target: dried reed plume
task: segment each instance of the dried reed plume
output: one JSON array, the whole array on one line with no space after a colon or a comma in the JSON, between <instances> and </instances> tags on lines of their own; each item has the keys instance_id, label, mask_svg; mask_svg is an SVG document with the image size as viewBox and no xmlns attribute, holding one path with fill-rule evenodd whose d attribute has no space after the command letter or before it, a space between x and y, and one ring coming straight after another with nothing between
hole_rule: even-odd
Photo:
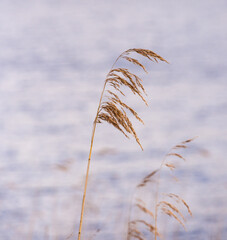
<instances>
[{"instance_id":1,"label":"dried reed plume","mask_svg":"<svg viewBox=\"0 0 227 240\"><path fill-rule=\"evenodd\" d=\"M142 79L125 68L113 68L119 59L124 59L142 68L146 73L147 71L144 65L136 59L131 57L130 56L131 52L142 56L153 62L163 61L167 63L165 59L150 50L133 48L128 50L124 52L117 58L108 74L107 74L104 85L101 95L98 107L96 116L93 124L93 128L89 155L85 182L83 198L82 202L80 222L78 234L78 240L80 240L83 218L87 186L90 163L95 132L97 123L106 122L110 124L124 134L128 138L130 134L134 137L139 146L143 149L139 139L133 126L127 115L126 111L128 111L139 121L143 123L142 119L138 115L136 111L125 103L119 98L119 95L125 96L122 88L124 87L130 90L133 94L138 96L147 106L147 103L143 95L146 94L144 87L142 83ZM103 100L104 96L104 92L107 100L105 101ZM107 85L112 90L106 90Z\"/></svg>"},{"instance_id":2,"label":"dried reed plume","mask_svg":"<svg viewBox=\"0 0 227 240\"><path fill-rule=\"evenodd\" d=\"M145 202L141 199L136 199L136 204L134 205L140 212L145 213L146 219L129 220L128 225L128 231L127 240L136 239L144 240L144 234L138 229L139 225L144 227L154 236L155 240L159 237L161 237L158 226L158 213L160 212L175 219L185 230L185 218L181 211L182 206L187 210L188 214L193 215L187 203L179 195L171 193L159 193L160 175L160 171L165 167L172 171L177 167L171 160L173 158L182 160L186 160L182 155L177 152L177 150L187 148L187 144L194 140L194 138L181 142L180 144L173 146L170 150L165 156L159 168L146 176L142 180L137 186L137 189L146 188L150 182L151 183L156 186L154 209L147 208ZM148 223L148 219L150 219Z\"/></svg>"}]
</instances>

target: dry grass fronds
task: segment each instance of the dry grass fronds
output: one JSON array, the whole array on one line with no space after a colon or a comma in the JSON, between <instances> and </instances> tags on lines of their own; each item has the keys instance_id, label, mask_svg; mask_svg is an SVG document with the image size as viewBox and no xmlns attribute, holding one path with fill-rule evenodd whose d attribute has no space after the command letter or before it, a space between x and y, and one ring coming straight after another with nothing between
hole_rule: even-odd
<instances>
[{"instance_id":1,"label":"dry grass fronds","mask_svg":"<svg viewBox=\"0 0 227 240\"><path fill-rule=\"evenodd\" d=\"M182 144L190 143L190 142L194 141L197 137L196 135L196 137L183 141Z\"/></svg>"},{"instance_id":2,"label":"dry grass fronds","mask_svg":"<svg viewBox=\"0 0 227 240\"><path fill-rule=\"evenodd\" d=\"M185 145L177 145L173 147L173 149L186 148L188 147Z\"/></svg>"},{"instance_id":3,"label":"dry grass fronds","mask_svg":"<svg viewBox=\"0 0 227 240\"><path fill-rule=\"evenodd\" d=\"M145 185L149 182L152 182L152 179L151 178L160 170L158 169L154 171L149 174L143 178L141 182L137 185L137 188L147 186Z\"/></svg>"},{"instance_id":4,"label":"dry grass fronds","mask_svg":"<svg viewBox=\"0 0 227 240\"><path fill-rule=\"evenodd\" d=\"M184 199L183 199L179 196L176 194L171 193L167 194L168 197L173 198L174 198L179 202L183 203L183 204L187 209L189 214L192 216L192 213L189 206L185 201Z\"/></svg>"},{"instance_id":5,"label":"dry grass fronds","mask_svg":"<svg viewBox=\"0 0 227 240\"><path fill-rule=\"evenodd\" d=\"M129 110L134 117L139 121L143 123L142 119L138 115L136 111L121 100L120 100L119 96L112 91L107 91L106 88L107 85L117 92L124 96L126 96L121 88L122 86L130 90L135 95L139 96L146 105L148 105L143 95L146 94L144 87L142 83L142 79L125 68L114 68L117 61L121 58L126 60L142 68L146 72L145 66L136 59L128 56L131 52L135 52L139 54L148 58L149 60L158 62L158 60L162 61L167 62L165 59L150 50L142 49L135 49L130 49L124 52L117 58L109 72L106 77L100 99L95 119L94 121L90 147L85 181L84 190L81 209L80 222L78 234L78 240L80 240L84 212L85 204L86 192L87 188L89 171L90 163L92 152L95 133L97 123L107 122L113 126L121 132L128 138L127 134L131 134L135 139L143 151L142 146L134 128L132 124L127 115L125 110ZM108 101L103 101L104 93L107 93L107 97Z\"/></svg>"},{"instance_id":6,"label":"dry grass fronds","mask_svg":"<svg viewBox=\"0 0 227 240\"><path fill-rule=\"evenodd\" d=\"M130 229L130 231L128 233L128 239L129 237L129 236L140 240L144 240L144 237L142 233L137 229L135 224L132 222L131 221L131 225L133 225Z\"/></svg>"},{"instance_id":7,"label":"dry grass fronds","mask_svg":"<svg viewBox=\"0 0 227 240\"><path fill-rule=\"evenodd\" d=\"M197 137L193 137L195 138L188 139L184 141L182 141L182 142L178 144L171 148L173 149L170 150L182 148L187 148L187 145L185 145L195 140Z\"/></svg>"},{"instance_id":8,"label":"dry grass fronds","mask_svg":"<svg viewBox=\"0 0 227 240\"><path fill-rule=\"evenodd\" d=\"M117 121L109 115L105 113L101 113L99 116L99 119L102 120L106 121L107 122L116 128L120 131L125 135L125 137L129 138L125 133L120 127Z\"/></svg>"},{"instance_id":9,"label":"dry grass fronds","mask_svg":"<svg viewBox=\"0 0 227 240\"><path fill-rule=\"evenodd\" d=\"M165 166L167 166L167 167L171 169L169 170L173 170L177 167L175 165L170 163L166 163Z\"/></svg>"},{"instance_id":10,"label":"dry grass fronds","mask_svg":"<svg viewBox=\"0 0 227 240\"><path fill-rule=\"evenodd\" d=\"M127 87L136 95L137 94L144 102L147 106L147 103L145 99L142 95L142 91L141 93L140 88L144 93L145 91L145 90L141 82L143 81L136 75L128 71L130 70L123 68L117 68L112 70L111 69L109 76L111 77L106 79L107 83L109 82L115 84L117 84L117 88L120 85ZM120 73L121 75L118 74Z\"/></svg>"},{"instance_id":11,"label":"dry grass fronds","mask_svg":"<svg viewBox=\"0 0 227 240\"><path fill-rule=\"evenodd\" d=\"M162 207L162 211L167 215L175 218L184 228L186 230L184 223L170 210L165 207Z\"/></svg>"},{"instance_id":12,"label":"dry grass fronds","mask_svg":"<svg viewBox=\"0 0 227 240\"><path fill-rule=\"evenodd\" d=\"M185 219L183 215L179 209L174 205L169 202L165 201L160 201L158 205L159 206L161 206L167 208L171 208L175 213L180 215L184 222L185 220Z\"/></svg>"},{"instance_id":13,"label":"dry grass fronds","mask_svg":"<svg viewBox=\"0 0 227 240\"><path fill-rule=\"evenodd\" d=\"M163 166L165 166L169 168L170 170L174 170L176 167L176 165L170 162L167 163L166 161L168 157L177 157L179 159L183 159L185 161L187 160L180 154L174 151L173 153L173 150L184 149L188 148L187 147L186 143L187 144L193 141L196 138L191 138L176 145L172 147L168 153L165 156L159 168L159 169L156 170L152 172L143 178L141 182L136 186L139 187L145 187L147 183L151 182L151 178L158 172L162 169ZM154 182L154 179L153 180Z\"/></svg>"},{"instance_id":14,"label":"dry grass fronds","mask_svg":"<svg viewBox=\"0 0 227 240\"><path fill-rule=\"evenodd\" d=\"M160 186L160 175L164 166L172 170L176 169L176 165L170 162L170 157L174 157L177 159L181 159L185 160L185 158L180 154L175 151L181 149L186 149L188 143L193 142L194 138L181 142L170 149L170 150L165 156L160 166L157 170L153 171L143 178L141 182L138 184L137 188L142 188L146 189L146 188L150 182L155 183L151 186L156 187L155 200L154 205L152 209L146 207L146 205L144 201L140 199L137 199L137 203L135 205L140 211L146 214L145 216L150 216L149 220L151 221L147 222L147 217L145 219L141 219L132 221L135 225L141 223L147 227L149 227L150 232L154 235L155 240L160 236L158 224L158 217L160 212L161 212L168 216L172 217L181 225L186 229L185 226L186 220L182 212L183 209L187 209L187 212L191 215L193 215L188 205L185 200L176 194L170 193L160 193L159 184ZM130 240L130 236L129 234L128 240ZM173 175L175 179L176 177Z\"/></svg>"},{"instance_id":15,"label":"dry grass fronds","mask_svg":"<svg viewBox=\"0 0 227 240\"><path fill-rule=\"evenodd\" d=\"M150 224L144 220L140 219L140 220L131 221L131 224L135 224L140 223L146 226L150 232L154 233L155 231L155 227L151 224Z\"/></svg>"},{"instance_id":16,"label":"dry grass fronds","mask_svg":"<svg viewBox=\"0 0 227 240\"><path fill-rule=\"evenodd\" d=\"M165 156L162 162L161 166L162 168L162 165L166 165L168 167L172 170L173 170L171 167L171 163L165 163L167 158L171 156L173 157L177 157L179 159L183 159L185 161L187 160L180 154L176 152L176 150L185 149L188 147L187 144L193 141L196 137L195 137L184 141L183 141L180 143L172 147L170 150Z\"/></svg>"},{"instance_id":17,"label":"dry grass fronds","mask_svg":"<svg viewBox=\"0 0 227 240\"><path fill-rule=\"evenodd\" d=\"M175 156L184 160L185 162L185 158L179 154L177 153L169 153L165 156Z\"/></svg>"},{"instance_id":18,"label":"dry grass fronds","mask_svg":"<svg viewBox=\"0 0 227 240\"><path fill-rule=\"evenodd\" d=\"M165 59L153 52L153 51L145 49L141 49L133 48L134 49L130 49L126 51L126 53L135 52L143 56L148 58L149 60L153 61L153 59L157 62L159 61L157 60L163 61L167 63L168 63Z\"/></svg>"},{"instance_id":19,"label":"dry grass fronds","mask_svg":"<svg viewBox=\"0 0 227 240\"><path fill-rule=\"evenodd\" d=\"M147 102L143 95L146 94L144 87L142 83L142 79L127 69L118 67L120 68L112 68L107 75L104 87L100 101L100 103L95 121L95 123L100 123L104 121L108 122L116 128L126 136L128 137L127 133L132 135L141 148L143 149L139 139L134 128L125 111L125 110L129 110L132 115L139 121L143 124L143 120L140 118L135 110L120 99L118 95L111 90L105 90L106 84L112 88L123 96L125 96L124 92L121 89L122 86L130 90L135 95L139 96L143 102L147 105ZM144 49L129 49L121 54L116 61L121 58L122 58L142 68L147 73L146 69L143 64L136 59L128 56L131 52L135 52L146 57L151 61L155 60L157 63L157 60L168 62L163 58L150 50ZM108 101L104 102L102 101L102 97L105 91ZM120 107L119 109L117 105Z\"/></svg>"},{"instance_id":20,"label":"dry grass fronds","mask_svg":"<svg viewBox=\"0 0 227 240\"><path fill-rule=\"evenodd\" d=\"M139 209L145 213L150 215L150 216L154 218L154 214L145 206L138 203L136 205Z\"/></svg>"},{"instance_id":21,"label":"dry grass fronds","mask_svg":"<svg viewBox=\"0 0 227 240\"><path fill-rule=\"evenodd\" d=\"M132 131L129 125L128 124L127 118L128 118L125 113L120 110L113 102L105 102L101 108L102 112L105 111L111 119L113 119L119 127L122 126L127 133L132 133Z\"/></svg>"},{"instance_id":22,"label":"dry grass fronds","mask_svg":"<svg viewBox=\"0 0 227 240\"><path fill-rule=\"evenodd\" d=\"M135 118L143 124L144 124L143 120L138 116L137 112L136 112L130 107L126 104L122 102L118 96L116 94L109 90L107 90L108 93L114 96L115 97L108 97L113 103L118 104L122 107L128 110L132 113Z\"/></svg>"},{"instance_id":23,"label":"dry grass fronds","mask_svg":"<svg viewBox=\"0 0 227 240\"><path fill-rule=\"evenodd\" d=\"M144 65L142 64L136 59L130 57L124 56L123 58L129 61L130 62L131 62L136 65L141 66L139 67L143 68L143 70L147 73L148 73Z\"/></svg>"}]
</instances>

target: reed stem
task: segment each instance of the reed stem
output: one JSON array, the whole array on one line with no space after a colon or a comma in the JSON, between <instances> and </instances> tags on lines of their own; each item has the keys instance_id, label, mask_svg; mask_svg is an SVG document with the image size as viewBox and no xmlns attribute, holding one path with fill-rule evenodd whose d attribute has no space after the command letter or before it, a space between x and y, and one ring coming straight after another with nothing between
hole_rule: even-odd
<instances>
[{"instance_id":1,"label":"reed stem","mask_svg":"<svg viewBox=\"0 0 227 240\"><path fill-rule=\"evenodd\" d=\"M106 81L104 85L104 86L100 99L99 106L97 112L97 114L95 120L93 124L93 129L92 133L90 149L89 154L87 166L86 176L85 181L83 197L82 202L81 213L79 229L78 234L78 240L80 240L81 236L82 225L83 221L84 210L85 204L86 193L87 189L88 179L89 174L90 162L92 153L94 138L96 128L97 120L98 113L100 108L102 99L106 84Z\"/></svg>"},{"instance_id":2,"label":"reed stem","mask_svg":"<svg viewBox=\"0 0 227 240\"><path fill-rule=\"evenodd\" d=\"M129 72L128 69L121 68L113 69L117 62L121 57L143 68L144 71L147 72L144 66L138 60L125 56L132 52L136 53L152 61L153 58L157 63L158 60L168 62L160 56L153 52L149 50L143 49L138 49L134 48L123 52L115 61L106 77L103 89L101 95L95 119L93 124L93 128L89 153L84 189L82 203L80 221L79 229L78 234L78 240L80 240L82 227L85 204L86 193L87 189L88 179L91 157L92 152L95 133L97 123L100 122L105 121L111 124L120 131L128 138L127 134L123 130L123 129L134 137L141 148L143 150L136 133L124 109L129 110L139 121L143 123L142 119L139 118L137 113L125 103L121 101L115 93L108 91L110 96L106 95L110 102L102 102L103 97L107 83L122 94L125 95L118 89L122 86L129 88L133 93L137 95L147 104L146 101L142 95L142 92L146 93L139 77ZM120 110L116 105L120 105Z\"/></svg>"},{"instance_id":3,"label":"reed stem","mask_svg":"<svg viewBox=\"0 0 227 240\"><path fill-rule=\"evenodd\" d=\"M87 188L89 172L91 156L92 154L93 145L95 133L97 122L98 115L100 110L103 97L107 82L108 81L105 81L103 89L101 95L97 111L95 119L93 124L93 128L92 132L90 148L88 160L87 167L85 182L82 203L81 211L80 222L78 234L78 238L76 239L80 240L81 239L81 235L83 219L85 205L85 201ZM123 52L116 60L112 66L111 69L107 75L106 78L107 79L111 71L118 60L125 52Z\"/></svg>"}]
</instances>

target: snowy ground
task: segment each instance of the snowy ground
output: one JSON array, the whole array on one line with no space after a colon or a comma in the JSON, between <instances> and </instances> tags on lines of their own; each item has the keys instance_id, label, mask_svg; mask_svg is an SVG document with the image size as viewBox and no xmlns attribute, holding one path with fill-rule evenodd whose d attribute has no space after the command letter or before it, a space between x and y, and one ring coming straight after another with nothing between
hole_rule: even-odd
<instances>
[{"instance_id":1,"label":"snowy ground","mask_svg":"<svg viewBox=\"0 0 227 240\"><path fill-rule=\"evenodd\" d=\"M191 145L191 149L186 152L188 161L182 165L178 173L182 179L181 194L191 206L193 217L188 219L188 230L185 235L178 234L178 239L211 239L219 233L222 240L227 238L227 163L226 159L227 151L227 95L226 37L227 5L226 0L158 1L90 1L54 1L48 0L32 1L0 0L0 160L0 239L64 239L72 233L76 235L79 219L83 184L88 154L92 126L105 76L117 56L126 49L135 47L151 49L167 59L171 64L148 64L149 75L142 75L148 94L148 109L136 98L128 96L129 102L138 110L146 125L134 125L144 147L144 152L140 151L134 140L128 140L110 126L105 124L98 126L95 139L84 226L84 239L122 239L125 234L130 200L134 188L141 178L159 166L161 159L170 147L188 138L199 136Z\"/></svg>"}]
</instances>

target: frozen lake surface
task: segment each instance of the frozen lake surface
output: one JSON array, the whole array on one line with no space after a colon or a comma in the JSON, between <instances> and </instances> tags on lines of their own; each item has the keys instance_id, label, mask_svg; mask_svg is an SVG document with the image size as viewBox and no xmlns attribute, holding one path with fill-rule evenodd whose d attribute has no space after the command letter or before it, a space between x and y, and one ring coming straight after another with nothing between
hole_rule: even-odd
<instances>
[{"instance_id":1,"label":"frozen lake surface","mask_svg":"<svg viewBox=\"0 0 227 240\"><path fill-rule=\"evenodd\" d=\"M148 108L130 94L127 100L136 108L146 125L134 124L144 148L143 153L132 138L130 142L108 124L99 125L96 132L89 183L85 219L83 228L84 239L123 239L127 228L129 205L135 187L144 176L157 168L168 149L182 141L195 136L199 136L185 153L187 160L176 173L182 181L178 187L170 186L171 191L178 191L190 205L193 215L187 222L187 232L182 235L182 229L172 223L166 234L170 235L170 230L178 231L177 239L213 239L218 236L223 240L227 238L227 128L227 83L226 43L227 35L227 4L226 0L158 1L53 1L49 0L31 1L1 0L0 5L0 169L0 239L65 239L72 233L71 239L75 239L78 227L83 186L89 148L92 126L105 77L116 58L125 50L136 47L150 49L167 59L171 64L147 64L150 74L142 75L148 95Z\"/></svg>"}]
</instances>

